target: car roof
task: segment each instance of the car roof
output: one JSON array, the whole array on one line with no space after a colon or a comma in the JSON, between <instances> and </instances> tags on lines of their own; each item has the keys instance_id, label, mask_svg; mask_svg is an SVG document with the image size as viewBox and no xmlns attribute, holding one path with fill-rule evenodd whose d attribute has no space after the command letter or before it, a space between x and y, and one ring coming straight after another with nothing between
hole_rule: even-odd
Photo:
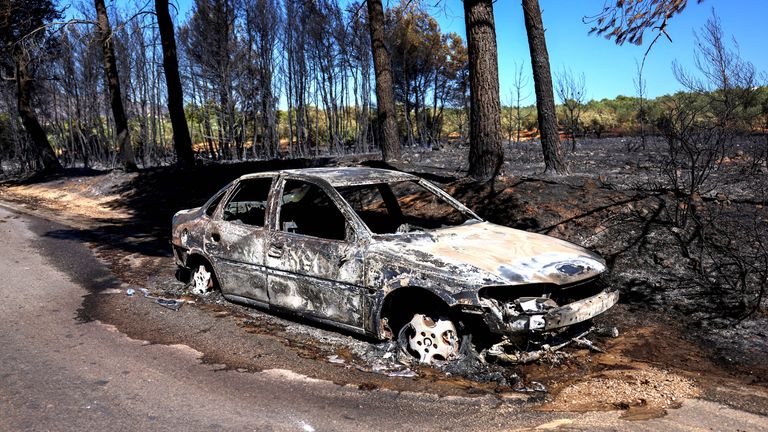
<instances>
[{"instance_id":1,"label":"car roof","mask_svg":"<svg viewBox=\"0 0 768 432\"><path fill-rule=\"evenodd\" d=\"M286 174L295 177L301 177L309 179L320 179L326 181L335 187L344 186L363 185L404 181L420 180L418 176L402 172L383 169L363 167L336 167L332 168L311 168L284 170L266 173L251 174L240 177L241 179L254 178L278 174Z\"/></svg>"}]
</instances>

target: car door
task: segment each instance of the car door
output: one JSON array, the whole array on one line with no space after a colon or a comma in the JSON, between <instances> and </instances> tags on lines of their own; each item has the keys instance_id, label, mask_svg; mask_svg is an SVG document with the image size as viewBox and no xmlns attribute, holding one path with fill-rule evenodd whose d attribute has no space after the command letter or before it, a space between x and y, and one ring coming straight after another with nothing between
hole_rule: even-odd
<instances>
[{"instance_id":1,"label":"car door","mask_svg":"<svg viewBox=\"0 0 768 432\"><path fill-rule=\"evenodd\" d=\"M240 180L206 229L205 240L206 253L212 258L222 292L226 295L242 297L262 302L266 304L268 300L266 273L264 265L265 241L267 231L265 227L266 209L273 179L272 177L260 177Z\"/></svg>"},{"instance_id":2,"label":"car door","mask_svg":"<svg viewBox=\"0 0 768 432\"><path fill-rule=\"evenodd\" d=\"M363 327L364 318L362 309L363 256L361 247L355 243L356 235L352 226L326 188L314 182L296 179L284 179L281 187L276 189L278 202L274 205L278 211L267 242L265 259L268 270L268 291L271 305L297 312L302 315L331 321L358 329Z\"/></svg>"}]
</instances>

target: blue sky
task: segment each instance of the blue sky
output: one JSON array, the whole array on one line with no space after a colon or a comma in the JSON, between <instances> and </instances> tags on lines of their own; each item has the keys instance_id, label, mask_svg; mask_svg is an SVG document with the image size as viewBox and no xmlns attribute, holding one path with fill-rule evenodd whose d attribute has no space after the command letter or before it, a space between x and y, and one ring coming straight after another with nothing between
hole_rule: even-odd
<instances>
[{"instance_id":1,"label":"blue sky","mask_svg":"<svg viewBox=\"0 0 768 432\"><path fill-rule=\"evenodd\" d=\"M612 98L618 95L635 95L636 59L640 61L653 36L646 32L644 47L627 44L620 46L602 37L587 34L590 27L582 22L582 17L600 12L604 0L540 0L552 72L569 68L575 73L584 73L588 99ZM732 35L738 42L742 57L752 62L758 71L768 72L768 0L706 0L700 4L690 0L687 9L669 22L667 30L672 39L672 44L665 37L654 45L645 66L645 78L649 98L681 90L672 73L672 62L676 59L685 68L693 68L694 31L702 27L711 15L713 7L720 18L724 34L730 39ZM507 99L511 88L515 62L525 62L525 70L530 76L530 59L520 0L501 0L494 3L499 55L500 87L503 101ZM443 0L442 11L433 12L444 32L452 31L464 36L463 7L461 0Z\"/></svg>"},{"instance_id":2,"label":"blue sky","mask_svg":"<svg viewBox=\"0 0 768 432\"><path fill-rule=\"evenodd\" d=\"M567 68L577 74L584 73L588 99L614 98L619 95L635 95L636 61L640 61L653 35L646 33L644 46L627 44L620 46L602 37L588 35L589 25L582 23L582 17L592 15L601 10L605 0L540 0L553 74ZM768 0L706 0L700 4L690 0L687 9L668 23L667 31L672 39L671 43L664 37L653 47L645 66L645 75L648 97L655 97L682 89L672 74L672 64L675 59L685 68L693 69L694 30L700 29L711 15L713 8L720 18L724 33L730 39L732 35L738 42L742 57L752 62L759 72L768 72L768 22ZM530 76L530 60L520 0L499 0L494 4L499 56L500 86L502 101L506 101L511 90L515 63L525 62L524 71ZM443 32L455 32L465 37L462 0L431 0L422 4L438 4L431 11L440 24ZM194 0L176 0L182 16L186 16ZM393 5L400 0L388 0ZM535 102L532 94L528 103Z\"/></svg>"}]
</instances>

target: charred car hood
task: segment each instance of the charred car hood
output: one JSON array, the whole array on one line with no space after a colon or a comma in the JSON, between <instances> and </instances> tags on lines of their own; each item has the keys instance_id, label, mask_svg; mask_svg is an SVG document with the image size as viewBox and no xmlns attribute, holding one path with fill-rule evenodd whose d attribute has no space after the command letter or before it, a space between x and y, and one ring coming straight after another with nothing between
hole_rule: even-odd
<instances>
[{"instance_id":1,"label":"charred car hood","mask_svg":"<svg viewBox=\"0 0 768 432\"><path fill-rule=\"evenodd\" d=\"M431 267L432 271L452 273L452 279L460 279L474 285L514 285L528 283L552 283L560 285L576 282L596 276L605 270L605 261L598 255L584 248L556 238L501 226L486 222L482 222L438 230L433 232L390 236L374 245L374 249L396 261L409 261L413 269L419 266Z\"/></svg>"}]
</instances>

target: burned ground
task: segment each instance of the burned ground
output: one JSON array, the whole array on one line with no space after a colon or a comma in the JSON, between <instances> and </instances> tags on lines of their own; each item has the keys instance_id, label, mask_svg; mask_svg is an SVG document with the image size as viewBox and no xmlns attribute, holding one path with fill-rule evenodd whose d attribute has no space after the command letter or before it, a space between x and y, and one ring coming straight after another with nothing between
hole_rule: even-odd
<instances>
[{"instance_id":1,"label":"burned ground","mask_svg":"<svg viewBox=\"0 0 768 432\"><path fill-rule=\"evenodd\" d=\"M765 355L768 350L765 307L749 314L759 293L748 287L722 285L729 269L756 262L753 256L733 257L716 248L709 256L698 253L699 238L728 237L735 243L759 242L749 229L759 230L766 220L765 198L766 178L765 166L754 166L745 152L730 154L711 178L712 187L686 202L666 186L659 162L663 157L663 143L652 142L645 151L629 152L619 138L585 142L569 157L572 175L556 178L540 176L537 146L531 142L508 148L503 174L492 184L479 186L462 180L466 148L449 145L437 151L408 151L395 168L418 174L436 182L489 221L562 238L598 251L609 260L611 282L621 290L621 303L595 321L599 327L620 329L618 338L590 336L606 353L574 348L525 366L492 365L460 378L432 368L416 368L416 379L397 379L373 371L387 352L387 347L330 330L224 302L213 295L172 313L139 296L93 294L86 299L82 317L111 323L130 336L156 343L185 343L206 354L203 360L236 369L251 370L290 366L296 372L366 389L383 387L448 395L471 393L502 394L514 390L535 390L540 382L550 393L531 392L547 402L542 408L560 410L597 409L664 410L683 397L699 395L763 414L768 413ZM183 171L172 168L155 168L133 174L71 172L62 177L23 183L7 183L0 191L3 200L63 222L73 228L49 231L50 237L86 240L127 286L148 287L156 295L181 296L183 287L173 278L174 267L168 243L170 218L177 210L199 205L223 185L244 173L284 168L365 164L381 166L361 159L327 160L209 165ZM703 235L676 223L681 204L694 207L708 224ZM697 271L719 256L728 256L738 264L711 275ZM578 390L581 400L572 396L582 385L606 389L601 395ZM233 342L222 349L219 341L229 338Z\"/></svg>"}]
</instances>

